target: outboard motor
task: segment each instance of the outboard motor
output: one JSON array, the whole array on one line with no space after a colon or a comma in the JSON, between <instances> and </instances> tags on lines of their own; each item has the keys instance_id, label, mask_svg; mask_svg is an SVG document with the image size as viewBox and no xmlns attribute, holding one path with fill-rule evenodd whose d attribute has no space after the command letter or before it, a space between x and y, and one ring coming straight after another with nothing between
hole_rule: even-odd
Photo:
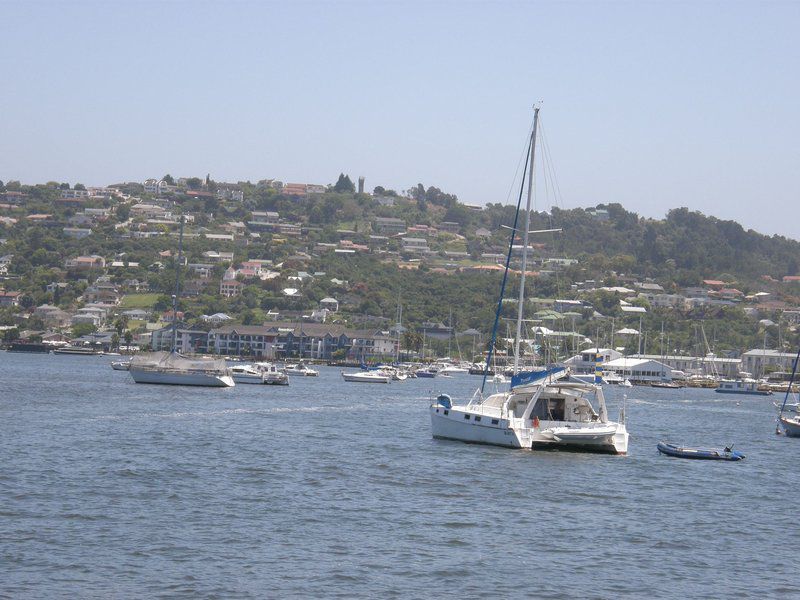
<instances>
[{"instance_id":1,"label":"outboard motor","mask_svg":"<svg viewBox=\"0 0 800 600\"><path fill-rule=\"evenodd\" d=\"M437 398L437 403L447 409L450 409L452 405L451 398L448 394L440 394Z\"/></svg>"}]
</instances>

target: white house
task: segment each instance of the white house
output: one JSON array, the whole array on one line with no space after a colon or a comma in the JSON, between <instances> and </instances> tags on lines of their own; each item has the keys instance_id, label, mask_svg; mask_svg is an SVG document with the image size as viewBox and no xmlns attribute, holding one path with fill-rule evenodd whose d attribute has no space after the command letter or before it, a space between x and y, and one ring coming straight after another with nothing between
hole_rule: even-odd
<instances>
[{"instance_id":1,"label":"white house","mask_svg":"<svg viewBox=\"0 0 800 600\"><path fill-rule=\"evenodd\" d=\"M329 310L331 312L337 312L339 307L339 302L334 298L330 297L326 297L319 301L320 308L324 308Z\"/></svg>"},{"instance_id":2,"label":"white house","mask_svg":"<svg viewBox=\"0 0 800 600\"><path fill-rule=\"evenodd\" d=\"M608 362L603 365L603 369L614 373L633 382L647 383L651 382L672 381L672 369L666 365L658 361L650 359L641 359L626 357L622 357Z\"/></svg>"}]
</instances>

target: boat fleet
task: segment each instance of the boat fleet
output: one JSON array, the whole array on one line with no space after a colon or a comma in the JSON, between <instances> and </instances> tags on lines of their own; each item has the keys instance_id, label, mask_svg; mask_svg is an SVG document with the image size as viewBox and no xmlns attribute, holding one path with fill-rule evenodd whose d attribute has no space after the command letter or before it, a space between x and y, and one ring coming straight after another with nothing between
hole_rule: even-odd
<instances>
[{"instance_id":1,"label":"boat fleet","mask_svg":"<svg viewBox=\"0 0 800 600\"><path fill-rule=\"evenodd\" d=\"M524 332L525 282L530 234L559 233L559 229L530 231L535 157L540 108L536 108L523 178L528 175L526 206L522 211L523 185L520 190L491 337L483 364L448 361L424 364L361 365L357 370L341 371L342 380L347 383L387 384L415 379L447 378L469 374L481 376L481 384L471 396L457 399L441 392L428 407L432 438L531 450L560 450L625 455L628 451L630 435L627 429L625 399L621 404L617 417L610 415L603 389L606 385L632 387L631 381L614 373L604 373L598 361L594 373L575 373L564 365L522 365L520 346ZM176 350L176 328L173 324L172 350L137 354L129 360L111 361L111 369L128 372L135 383L189 386L228 387L244 384L288 386L292 377L318 377L320 372L304 361L281 365L271 362L228 361L223 358L198 358L183 355ZM516 334L513 340L513 366L497 369L495 353L506 285L510 269L514 245L518 235L522 238L521 268L515 272L519 279L517 303ZM669 457L710 460L741 461L745 456L729 445L721 449L689 447L661 441L657 447L658 452ZM799 349L776 423L776 433L800 438L800 404L788 402L800 358ZM719 394L768 395L773 391L762 388L762 383L751 378L737 380L725 379L698 382L698 387L714 387ZM98 354L91 350L74 347L65 347L54 351L61 354ZM178 273L173 300L173 323L177 323L177 302L180 278ZM183 218L180 229L177 264L182 264ZM653 387L675 388L683 385L669 382L655 382Z\"/></svg>"}]
</instances>

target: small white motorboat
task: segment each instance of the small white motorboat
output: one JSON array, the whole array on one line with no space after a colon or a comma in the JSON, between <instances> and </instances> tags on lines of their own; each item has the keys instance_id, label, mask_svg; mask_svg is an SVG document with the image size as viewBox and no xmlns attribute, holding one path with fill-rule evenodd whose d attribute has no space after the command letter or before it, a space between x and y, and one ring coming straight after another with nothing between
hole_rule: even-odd
<instances>
[{"instance_id":1,"label":"small white motorboat","mask_svg":"<svg viewBox=\"0 0 800 600\"><path fill-rule=\"evenodd\" d=\"M289 378L287 374L283 369L279 369L274 363L262 362L255 363L261 370L264 376L264 384L271 385L289 385Z\"/></svg>"},{"instance_id":2,"label":"small white motorboat","mask_svg":"<svg viewBox=\"0 0 800 600\"><path fill-rule=\"evenodd\" d=\"M364 371L349 373L343 372L341 373L345 382L374 383L382 383L389 384L392 378L392 375L379 371Z\"/></svg>"},{"instance_id":3,"label":"small white motorboat","mask_svg":"<svg viewBox=\"0 0 800 600\"><path fill-rule=\"evenodd\" d=\"M312 376L318 376L319 372L310 368L306 364L302 363L291 365L287 365L285 368L285 372L289 375Z\"/></svg>"},{"instance_id":4,"label":"small white motorboat","mask_svg":"<svg viewBox=\"0 0 800 600\"><path fill-rule=\"evenodd\" d=\"M241 384L264 384L264 376L262 371L254 365L248 364L239 364L229 367L234 381Z\"/></svg>"},{"instance_id":5,"label":"small white motorboat","mask_svg":"<svg viewBox=\"0 0 800 600\"><path fill-rule=\"evenodd\" d=\"M111 361L111 367L113 370L124 371L128 371L130 368L130 361Z\"/></svg>"}]
</instances>

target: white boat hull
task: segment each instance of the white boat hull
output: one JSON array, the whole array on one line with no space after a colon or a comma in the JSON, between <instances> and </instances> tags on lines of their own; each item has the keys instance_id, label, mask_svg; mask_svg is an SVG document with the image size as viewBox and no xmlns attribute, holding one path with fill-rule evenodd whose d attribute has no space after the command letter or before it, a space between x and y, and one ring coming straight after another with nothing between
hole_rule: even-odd
<instances>
[{"instance_id":1,"label":"white boat hull","mask_svg":"<svg viewBox=\"0 0 800 600\"><path fill-rule=\"evenodd\" d=\"M264 376L241 374L235 374L232 376L235 383L240 384L265 384Z\"/></svg>"},{"instance_id":2,"label":"white boat hull","mask_svg":"<svg viewBox=\"0 0 800 600\"><path fill-rule=\"evenodd\" d=\"M789 418L781 417L780 422L783 427L786 437L800 437L800 417Z\"/></svg>"},{"instance_id":3,"label":"white boat hull","mask_svg":"<svg viewBox=\"0 0 800 600\"><path fill-rule=\"evenodd\" d=\"M212 373L206 374L201 372L191 373L174 373L153 370L130 368L129 372L133 380L137 383L213 387L232 387L236 384L230 375L216 375Z\"/></svg>"},{"instance_id":4,"label":"white boat hull","mask_svg":"<svg viewBox=\"0 0 800 600\"><path fill-rule=\"evenodd\" d=\"M458 406L447 409L443 405L435 404L430 407L433 438L518 448L583 451L616 454L627 454L629 436L624 424L612 424L604 425L571 423L568 428L564 422L543 421L536 427L512 427L507 419L472 412Z\"/></svg>"},{"instance_id":5,"label":"white boat hull","mask_svg":"<svg viewBox=\"0 0 800 600\"><path fill-rule=\"evenodd\" d=\"M370 383L381 383L386 384L390 383L391 376L382 376L373 374L351 373L344 373L343 371L342 376L345 382Z\"/></svg>"}]
</instances>

